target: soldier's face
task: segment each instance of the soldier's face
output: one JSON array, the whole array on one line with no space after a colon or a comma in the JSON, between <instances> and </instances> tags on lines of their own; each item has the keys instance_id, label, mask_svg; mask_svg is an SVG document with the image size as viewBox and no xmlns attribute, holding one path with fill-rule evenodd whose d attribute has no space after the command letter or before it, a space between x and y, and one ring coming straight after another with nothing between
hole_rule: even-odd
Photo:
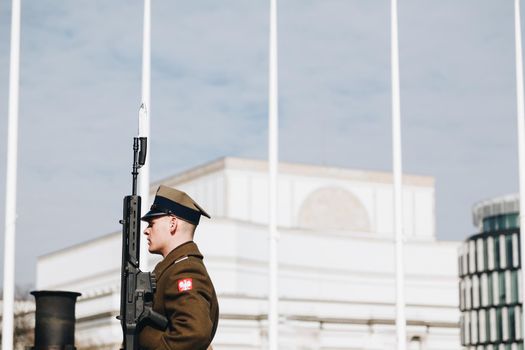
<instances>
[{"instance_id":1,"label":"soldier's face","mask_svg":"<svg viewBox=\"0 0 525 350\"><path fill-rule=\"evenodd\" d=\"M148 249L150 253L157 254L161 254L165 257L165 252L169 247L171 235L172 218L168 215L159 217L153 219L148 222L148 226L143 233L147 236L148 245Z\"/></svg>"}]
</instances>

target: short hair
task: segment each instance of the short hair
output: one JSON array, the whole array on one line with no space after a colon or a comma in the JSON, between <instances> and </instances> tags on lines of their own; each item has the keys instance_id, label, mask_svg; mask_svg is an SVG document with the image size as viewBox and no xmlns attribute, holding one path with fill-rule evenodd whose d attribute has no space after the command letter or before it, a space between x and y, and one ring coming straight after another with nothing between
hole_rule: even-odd
<instances>
[{"instance_id":1,"label":"short hair","mask_svg":"<svg viewBox=\"0 0 525 350\"><path fill-rule=\"evenodd\" d=\"M179 225L181 225L183 233L184 232L190 233L193 236L196 230L196 225L185 220L181 218L174 215L170 215L173 217L177 218L179 221Z\"/></svg>"}]
</instances>

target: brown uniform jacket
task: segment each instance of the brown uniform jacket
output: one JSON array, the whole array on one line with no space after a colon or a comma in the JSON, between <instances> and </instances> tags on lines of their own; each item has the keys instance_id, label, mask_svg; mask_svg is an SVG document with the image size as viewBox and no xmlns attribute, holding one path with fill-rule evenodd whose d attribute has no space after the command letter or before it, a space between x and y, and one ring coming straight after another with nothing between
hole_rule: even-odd
<instances>
[{"instance_id":1,"label":"brown uniform jacket","mask_svg":"<svg viewBox=\"0 0 525 350\"><path fill-rule=\"evenodd\" d=\"M217 297L212 283L203 263L203 257L194 242L188 242L179 246L169 253L154 269L157 281L157 287L154 295L153 310L166 316L170 322L166 330L160 330L150 326L146 326L140 331L139 340L141 348L148 350L205 350L212 341L217 327L219 314Z\"/></svg>"}]
</instances>

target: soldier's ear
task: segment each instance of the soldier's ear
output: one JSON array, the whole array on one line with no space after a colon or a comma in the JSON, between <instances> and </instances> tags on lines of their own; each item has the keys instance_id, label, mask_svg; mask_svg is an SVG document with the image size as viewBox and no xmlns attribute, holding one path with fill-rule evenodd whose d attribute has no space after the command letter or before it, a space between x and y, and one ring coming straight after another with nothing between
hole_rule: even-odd
<instances>
[{"instance_id":1,"label":"soldier's ear","mask_svg":"<svg viewBox=\"0 0 525 350\"><path fill-rule=\"evenodd\" d=\"M170 225L170 233L174 234L176 230L178 223L178 218L174 217L176 216L171 216Z\"/></svg>"}]
</instances>

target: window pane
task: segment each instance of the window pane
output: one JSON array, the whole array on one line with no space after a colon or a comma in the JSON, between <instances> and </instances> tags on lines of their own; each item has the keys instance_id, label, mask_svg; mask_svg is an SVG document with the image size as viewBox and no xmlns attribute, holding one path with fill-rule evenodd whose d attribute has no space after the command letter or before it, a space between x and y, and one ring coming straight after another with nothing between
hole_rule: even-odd
<instances>
[{"instance_id":1,"label":"window pane","mask_svg":"<svg viewBox=\"0 0 525 350\"><path fill-rule=\"evenodd\" d=\"M486 318L485 311L484 309L480 309L478 314L479 330L479 342L482 343L486 342L487 341L486 328Z\"/></svg>"},{"instance_id":2,"label":"window pane","mask_svg":"<svg viewBox=\"0 0 525 350\"><path fill-rule=\"evenodd\" d=\"M473 241L469 241L469 271L470 273L474 273L476 271L475 262L475 242Z\"/></svg>"},{"instance_id":3,"label":"window pane","mask_svg":"<svg viewBox=\"0 0 525 350\"><path fill-rule=\"evenodd\" d=\"M493 217L489 217L488 219L487 217L487 227L489 231L494 231L495 229L495 220L494 222Z\"/></svg>"},{"instance_id":4,"label":"window pane","mask_svg":"<svg viewBox=\"0 0 525 350\"><path fill-rule=\"evenodd\" d=\"M465 339L465 343L466 345L470 344L470 312L466 312L464 316L466 317L464 318L465 324L465 335L464 333Z\"/></svg>"},{"instance_id":5,"label":"window pane","mask_svg":"<svg viewBox=\"0 0 525 350\"><path fill-rule=\"evenodd\" d=\"M485 237L483 240L483 257L485 265L484 264L484 269L487 270L489 269L488 262L487 242L487 240Z\"/></svg>"},{"instance_id":6,"label":"window pane","mask_svg":"<svg viewBox=\"0 0 525 350\"><path fill-rule=\"evenodd\" d=\"M524 299L523 298L521 294L522 287L521 282L521 272L522 271L518 270L518 300L521 304L522 303L524 302L520 299Z\"/></svg>"},{"instance_id":7,"label":"window pane","mask_svg":"<svg viewBox=\"0 0 525 350\"><path fill-rule=\"evenodd\" d=\"M477 239L476 244L477 245L476 249L477 263L477 271L480 272L484 271L485 269L484 256L483 251L483 239L479 238L481 239Z\"/></svg>"},{"instance_id":8,"label":"window pane","mask_svg":"<svg viewBox=\"0 0 525 350\"><path fill-rule=\"evenodd\" d=\"M471 325L471 344L477 344L478 342L478 326L477 311L471 311L471 317L470 321Z\"/></svg>"},{"instance_id":9,"label":"window pane","mask_svg":"<svg viewBox=\"0 0 525 350\"><path fill-rule=\"evenodd\" d=\"M509 330L508 313L508 309L507 307L503 307L502 310L501 315L502 313L502 337L504 341L507 341L509 338Z\"/></svg>"},{"instance_id":10,"label":"window pane","mask_svg":"<svg viewBox=\"0 0 525 350\"><path fill-rule=\"evenodd\" d=\"M522 319L520 318L522 317L521 312L521 307L516 305L514 314L515 318L515 337L517 340L521 340L521 332L522 334L521 323Z\"/></svg>"},{"instance_id":11,"label":"window pane","mask_svg":"<svg viewBox=\"0 0 525 350\"><path fill-rule=\"evenodd\" d=\"M495 267L494 260L494 242L493 237L488 237L487 239L487 243L488 263L488 269L492 271ZM464 261L464 266L466 266L466 258Z\"/></svg>"},{"instance_id":12,"label":"window pane","mask_svg":"<svg viewBox=\"0 0 525 350\"><path fill-rule=\"evenodd\" d=\"M494 290L493 281L493 273L489 273L488 276L488 297L489 305L495 305L494 302L494 297L493 288Z\"/></svg>"},{"instance_id":13,"label":"window pane","mask_svg":"<svg viewBox=\"0 0 525 350\"><path fill-rule=\"evenodd\" d=\"M465 277L465 307L468 311L469 310L472 308L471 299L471 284L470 277Z\"/></svg>"},{"instance_id":14,"label":"window pane","mask_svg":"<svg viewBox=\"0 0 525 350\"><path fill-rule=\"evenodd\" d=\"M480 306L479 292L480 288L479 283L479 279L477 275L473 275L475 276L472 276L472 308L478 309Z\"/></svg>"},{"instance_id":15,"label":"window pane","mask_svg":"<svg viewBox=\"0 0 525 350\"><path fill-rule=\"evenodd\" d=\"M459 301L460 309L461 311L465 310L464 297L465 287L465 283L463 279L462 278L459 282Z\"/></svg>"},{"instance_id":16,"label":"window pane","mask_svg":"<svg viewBox=\"0 0 525 350\"><path fill-rule=\"evenodd\" d=\"M511 303L517 303L518 301L518 271L520 270L513 270L511 273L511 284L512 294Z\"/></svg>"},{"instance_id":17,"label":"window pane","mask_svg":"<svg viewBox=\"0 0 525 350\"><path fill-rule=\"evenodd\" d=\"M505 268L507 267L506 260L506 250L505 237L504 235L500 235L499 237L499 241L500 259L500 268Z\"/></svg>"},{"instance_id":18,"label":"window pane","mask_svg":"<svg viewBox=\"0 0 525 350\"><path fill-rule=\"evenodd\" d=\"M506 297L505 280L505 273L503 272L498 274L499 282L499 298L498 305L505 304Z\"/></svg>"},{"instance_id":19,"label":"window pane","mask_svg":"<svg viewBox=\"0 0 525 350\"><path fill-rule=\"evenodd\" d=\"M489 304L488 285L488 280L486 272L481 275L481 300L482 306L488 306Z\"/></svg>"},{"instance_id":20,"label":"window pane","mask_svg":"<svg viewBox=\"0 0 525 350\"><path fill-rule=\"evenodd\" d=\"M505 274L505 300L506 304L510 304L511 302L511 272L510 270L506 270L504 276Z\"/></svg>"},{"instance_id":21,"label":"window pane","mask_svg":"<svg viewBox=\"0 0 525 350\"><path fill-rule=\"evenodd\" d=\"M485 309L485 321L486 337L486 341L490 341L491 337L491 329L490 318L489 309Z\"/></svg>"},{"instance_id":22,"label":"window pane","mask_svg":"<svg viewBox=\"0 0 525 350\"><path fill-rule=\"evenodd\" d=\"M503 333L502 324L502 313L501 308L497 308L496 311L496 327L497 341L500 342L502 341L502 331Z\"/></svg>"},{"instance_id":23,"label":"window pane","mask_svg":"<svg viewBox=\"0 0 525 350\"><path fill-rule=\"evenodd\" d=\"M500 230L504 229L506 228L505 217L504 215L500 215L496 217L497 223L497 229Z\"/></svg>"},{"instance_id":24,"label":"window pane","mask_svg":"<svg viewBox=\"0 0 525 350\"><path fill-rule=\"evenodd\" d=\"M507 257L506 262L506 266L509 267L513 266L513 257L512 252L513 254L512 243L512 237L511 235L507 235L505 236L506 246L506 251Z\"/></svg>"},{"instance_id":25,"label":"window pane","mask_svg":"<svg viewBox=\"0 0 525 350\"><path fill-rule=\"evenodd\" d=\"M512 341L516 340L515 339L515 311L514 307L509 307L508 310L508 321L509 339Z\"/></svg>"},{"instance_id":26,"label":"window pane","mask_svg":"<svg viewBox=\"0 0 525 350\"><path fill-rule=\"evenodd\" d=\"M490 314L490 323L491 327L490 336L491 341L494 342L497 340L497 325L496 310L495 308L491 308L489 312Z\"/></svg>"},{"instance_id":27,"label":"window pane","mask_svg":"<svg viewBox=\"0 0 525 350\"><path fill-rule=\"evenodd\" d=\"M517 233L513 233L515 234L512 234L512 252L513 262L512 266L516 268L519 266L519 242Z\"/></svg>"},{"instance_id":28,"label":"window pane","mask_svg":"<svg viewBox=\"0 0 525 350\"><path fill-rule=\"evenodd\" d=\"M498 272L496 271L495 270L492 274L493 283L492 288L493 286L493 305L499 305L499 283ZM468 308L468 303L469 301L467 299L467 306ZM468 295L467 293L467 297L468 299Z\"/></svg>"},{"instance_id":29,"label":"window pane","mask_svg":"<svg viewBox=\"0 0 525 350\"><path fill-rule=\"evenodd\" d=\"M500 267L500 255L499 240L497 236L494 236L494 259L495 267L496 269Z\"/></svg>"}]
</instances>

